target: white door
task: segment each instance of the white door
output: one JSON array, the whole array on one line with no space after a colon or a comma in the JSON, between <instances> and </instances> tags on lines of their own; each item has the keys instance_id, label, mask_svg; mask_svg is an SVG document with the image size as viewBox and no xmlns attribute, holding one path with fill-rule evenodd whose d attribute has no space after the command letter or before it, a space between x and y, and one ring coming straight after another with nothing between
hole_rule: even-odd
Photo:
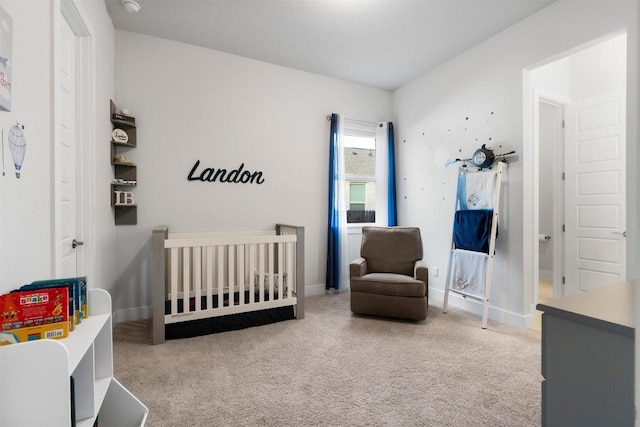
<instances>
[{"instance_id":1,"label":"white door","mask_svg":"<svg viewBox=\"0 0 640 427\"><path fill-rule=\"evenodd\" d=\"M567 106L566 123L566 239L566 293L570 294L603 286L626 279L626 209L625 156L626 144L625 117L626 113L624 92L617 92L609 95L590 98Z\"/></svg>"},{"instance_id":2,"label":"white door","mask_svg":"<svg viewBox=\"0 0 640 427\"><path fill-rule=\"evenodd\" d=\"M61 277L72 277L78 274L77 267L78 263L77 256L82 247L73 245L77 235L77 162L76 93L76 38L67 21L62 17L60 21L60 31L58 39L57 61L59 74L57 93L58 104L57 121L57 143L58 159L56 179L58 188L56 192L58 199L60 218L57 225L61 228L58 234L60 273Z\"/></svg>"}]
</instances>

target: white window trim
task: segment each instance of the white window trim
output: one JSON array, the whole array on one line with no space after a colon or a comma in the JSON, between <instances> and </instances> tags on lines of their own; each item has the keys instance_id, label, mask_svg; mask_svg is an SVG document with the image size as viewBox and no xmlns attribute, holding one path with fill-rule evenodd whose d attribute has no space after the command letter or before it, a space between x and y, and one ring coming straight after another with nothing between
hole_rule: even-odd
<instances>
[{"instance_id":1,"label":"white window trim","mask_svg":"<svg viewBox=\"0 0 640 427\"><path fill-rule=\"evenodd\" d=\"M345 118L343 122L343 134L346 136L355 136L375 138L376 150L376 176L367 177L372 181L376 182L376 223L351 223L347 224L348 234L354 234L361 233L362 226L386 226L388 223L388 214L386 210L388 198L387 190L388 172L388 152L386 144L383 146L382 141L386 141L387 122L377 123L367 122ZM344 181L356 180L364 181L363 176L344 175Z\"/></svg>"},{"instance_id":2,"label":"white window trim","mask_svg":"<svg viewBox=\"0 0 640 427\"><path fill-rule=\"evenodd\" d=\"M344 176L344 181L351 182L376 182L376 177L374 176L367 176L350 174Z\"/></svg>"},{"instance_id":3,"label":"white window trim","mask_svg":"<svg viewBox=\"0 0 640 427\"><path fill-rule=\"evenodd\" d=\"M388 122L378 123L376 127L376 209L376 225L383 226L388 226L388 213L387 209L388 203L388 157L387 134Z\"/></svg>"}]
</instances>

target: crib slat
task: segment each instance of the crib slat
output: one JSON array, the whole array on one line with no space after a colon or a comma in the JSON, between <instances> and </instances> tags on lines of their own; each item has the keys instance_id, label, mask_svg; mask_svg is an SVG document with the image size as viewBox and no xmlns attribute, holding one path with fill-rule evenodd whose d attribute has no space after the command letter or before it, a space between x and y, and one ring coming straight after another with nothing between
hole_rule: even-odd
<instances>
[{"instance_id":1,"label":"crib slat","mask_svg":"<svg viewBox=\"0 0 640 427\"><path fill-rule=\"evenodd\" d=\"M286 243L287 253L287 265L286 269L287 273L287 298L292 298L292 289L294 288L295 284L296 275L294 269L293 255L294 251L294 243Z\"/></svg>"},{"instance_id":2,"label":"crib slat","mask_svg":"<svg viewBox=\"0 0 640 427\"><path fill-rule=\"evenodd\" d=\"M210 246L206 247L206 269L207 273L206 278L206 305L207 309L213 309L213 289L214 267L214 254L215 248Z\"/></svg>"},{"instance_id":3,"label":"crib slat","mask_svg":"<svg viewBox=\"0 0 640 427\"><path fill-rule=\"evenodd\" d=\"M264 302L264 275L265 253L265 245L260 243L259 248L259 258L258 256L259 270L258 274L259 280L259 287L258 302Z\"/></svg>"},{"instance_id":4,"label":"crib slat","mask_svg":"<svg viewBox=\"0 0 640 427\"><path fill-rule=\"evenodd\" d=\"M237 246L235 245L228 245L228 262L227 266L228 270L228 284L229 306L234 305L234 292L236 284L236 276L235 261L235 257Z\"/></svg>"},{"instance_id":5,"label":"crib slat","mask_svg":"<svg viewBox=\"0 0 640 427\"><path fill-rule=\"evenodd\" d=\"M273 301L274 295L274 267L275 263L274 258L274 244L269 242L268 247L268 271L269 297L269 301Z\"/></svg>"},{"instance_id":6,"label":"crib slat","mask_svg":"<svg viewBox=\"0 0 640 427\"><path fill-rule=\"evenodd\" d=\"M172 315L178 312L177 294L178 292L178 258L179 248L174 248L170 250L171 254L171 268L170 291L171 311Z\"/></svg>"},{"instance_id":7,"label":"crib slat","mask_svg":"<svg viewBox=\"0 0 640 427\"><path fill-rule=\"evenodd\" d=\"M278 290L278 298L280 299L284 298L284 271L283 267L284 259L284 250L283 243L277 244L278 252L278 258L277 256L278 264L276 282L276 286Z\"/></svg>"},{"instance_id":8,"label":"crib slat","mask_svg":"<svg viewBox=\"0 0 640 427\"><path fill-rule=\"evenodd\" d=\"M249 267L250 281L249 304L253 304L255 300L255 277L256 245L251 244L253 245L249 245Z\"/></svg>"},{"instance_id":9,"label":"crib slat","mask_svg":"<svg viewBox=\"0 0 640 427\"><path fill-rule=\"evenodd\" d=\"M245 245L238 245L237 250L237 269L238 285L239 301L239 305L244 305L245 301L244 300L245 276L245 270L244 266L245 258Z\"/></svg>"},{"instance_id":10,"label":"crib slat","mask_svg":"<svg viewBox=\"0 0 640 427\"><path fill-rule=\"evenodd\" d=\"M202 272L202 247L194 247L194 252L193 256L194 260L194 278L193 285L195 293L195 311L199 312L201 309L201 304Z\"/></svg>"},{"instance_id":11,"label":"crib slat","mask_svg":"<svg viewBox=\"0 0 640 427\"><path fill-rule=\"evenodd\" d=\"M217 282L218 286L218 290L217 294L218 298L218 308L223 307L224 305L224 288L223 290L224 284L224 247L219 246L216 248L218 257L217 258L217 262L216 266L218 273L218 278Z\"/></svg>"},{"instance_id":12,"label":"crib slat","mask_svg":"<svg viewBox=\"0 0 640 427\"><path fill-rule=\"evenodd\" d=\"M190 248L183 248L183 264L182 269L183 273L182 288L183 312L189 312L190 310L189 300L190 292L190 275L191 271L190 258Z\"/></svg>"}]
</instances>

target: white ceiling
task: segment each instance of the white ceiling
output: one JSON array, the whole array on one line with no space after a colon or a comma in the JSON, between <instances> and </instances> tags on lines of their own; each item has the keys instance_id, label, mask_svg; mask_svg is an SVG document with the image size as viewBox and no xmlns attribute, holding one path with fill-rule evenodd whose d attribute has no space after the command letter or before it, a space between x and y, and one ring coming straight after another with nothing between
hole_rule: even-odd
<instances>
[{"instance_id":1,"label":"white ceiling","mask_svg":"<svg viewBox=\"0 0 640 427\"><path fill-rule=\"evenodd\" d=\"M196 45L287 67L319 74L387 90L394 90L550 4L556 0L137 0L142 9L136 14L126 13L120 0L104 0L116 28Z\"/></svg>"}]
</instances>

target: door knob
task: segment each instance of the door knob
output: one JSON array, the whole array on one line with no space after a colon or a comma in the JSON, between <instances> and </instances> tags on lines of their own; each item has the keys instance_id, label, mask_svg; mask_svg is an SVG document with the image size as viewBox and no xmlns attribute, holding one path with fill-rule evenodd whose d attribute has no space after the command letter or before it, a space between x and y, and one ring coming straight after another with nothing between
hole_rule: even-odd
<instances>
[{"instance_id":1,"label":"door knob","mask_svg":"<svg viewBox=\"0 0 640 427\"><path fill-rule=\"evenodd\" d=\"M624 232L612 232L613 235L618 236L626 237L626 231L622 231Z\"/></svg>"},{"instance_id":2,"label":"door knob","mask_svg":"<svg viewBox=\"0 0 640 427\"><path fill-rule=\"evenodd\" d=\"M74 250L77 246L81 246L84 245L84 242L80 241L78 241L75 239L73 239L72 244L72 248L74 248Z\"/></svg>"}]
</instances>

